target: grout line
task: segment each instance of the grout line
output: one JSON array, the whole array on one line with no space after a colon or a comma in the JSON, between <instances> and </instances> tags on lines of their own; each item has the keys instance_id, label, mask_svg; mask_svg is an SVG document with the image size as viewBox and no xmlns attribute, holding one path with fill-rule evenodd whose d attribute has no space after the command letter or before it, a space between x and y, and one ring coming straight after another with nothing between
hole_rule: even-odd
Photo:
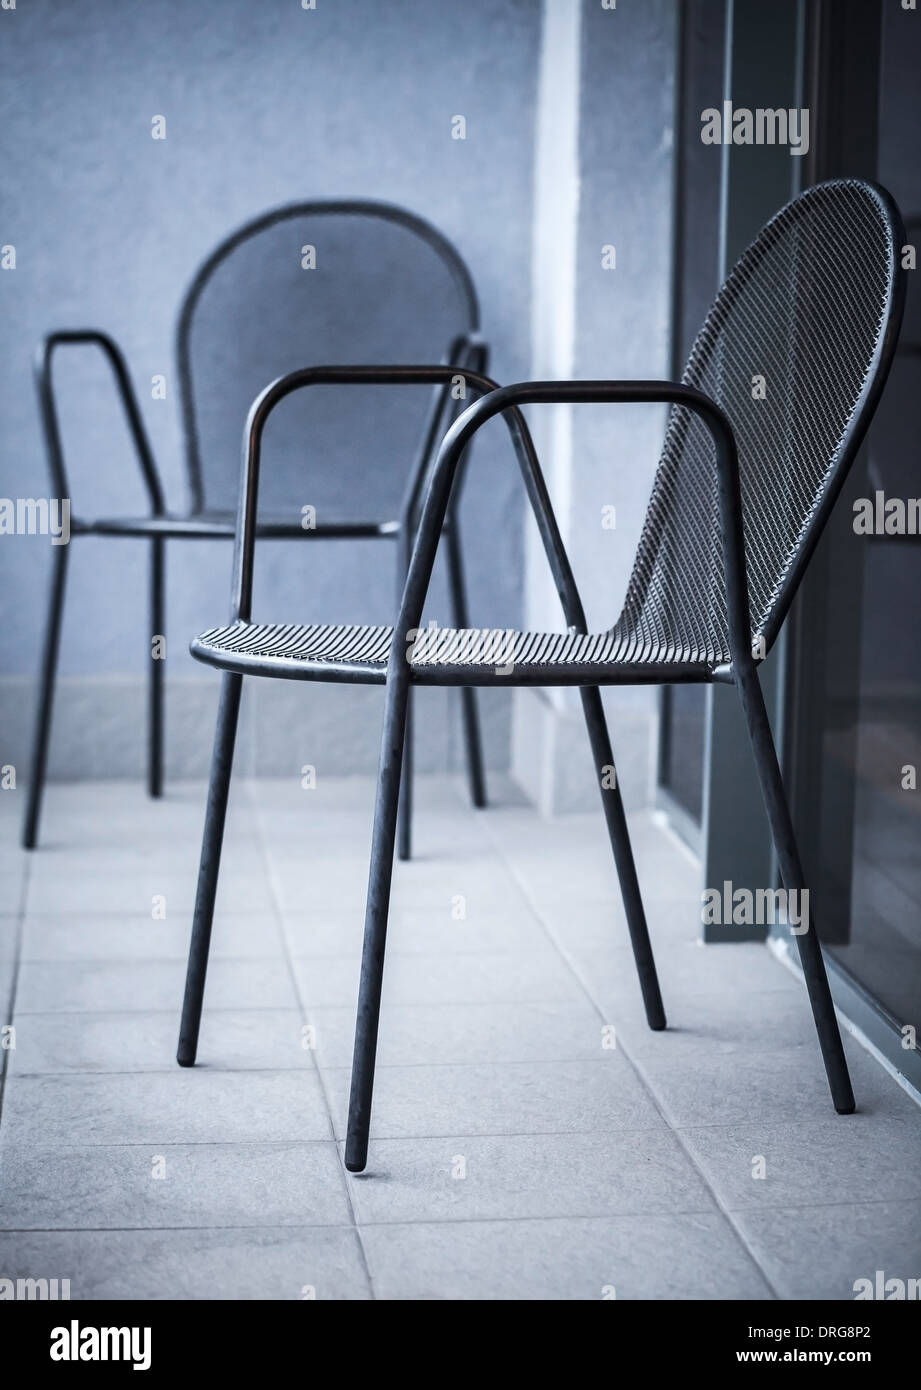
<instances>
[{"instance_id":1,"label":"grout line","mask_svg":"<svg viewBox=\"0 0 921 1390\"><path fill-rule=\"evenodd\" d=\"M91 1141L66 1139L56 1142L28 1142L30 1152L55 1152L71 1150L83 1151L146 1148L152 1143L160 1143L163 1148L241 1148L314 1146L335 1144L342 1147L346 1136L333 1133L329 1136L305 1138L301 1133L282 1138L253 1140L213 1139L168 1139L148 1137L134 1140ZM452 1130L441 1133L418 1133L409 1129L398 1134L376 1135L374 1143L474 1142L511 1139L526 1141L539 1138L580 1139L592 1137L625 1136L640 1134L658 1135L664 1133L661 1125L635 1124L601 1129L586 1128L560 1130L548 1129L522 1130L518 1129L463 1132ZM6 1147L23 1147L18 1141L10 1140Z\"/></svg>"},{"instance_id":2,"label":"grout line","mask_svg":"<svg viewBox=\"0 0 921 1390\"><path fill-rule=\"evenodd\" d=\"M494 1217L486 1216L468 1218L431 1215L420 1220L368 1220L363 1224L377 1228L410 1228L426 1225L468 1227L472 1225L514 1225L526 1223L542 1223L584 1221L614 1221L627 1218L634 1219L653 1218L674 1220L684 1217L715 1216L713 1208L688 1207L679 1209L647 1208L631 1210L585 1211L563 1214ZM337 1230L358 1232L353 1224L336 1221L326 1223L314 1221L301 1223L274 1223L249 1226L232 1223L225 1225L212 1223L205 1226L143 1226L87 1227L72 1226L54 1227L0 1227L0 1236L7 1234L81 1234L123 1232L187 1231L191 1232L224 1231L266 1231Z\"/></svg>"},{"instance_id":3,"label":"grout line","mask_svg":"<svg viewBox=\"0 0 921 1390\"><path fill-rule=\"evenodd\" d=\"M570 996L550 996L524 1000L519 997L495 998L483 1003L460 997L438 1000L429 1005L422 1001L408 1002L404 1004L389 1004L389 1009L418 1008L426 1007L464 1009L479 1005L501 1009L544 1005L575 1006L579 1001ZM91 1008L64 1010L55 1010L45 1007L38 1009L20 1009L20 1016L89 1017L126 1017L154 1013L163 1014L171 1011L162 1007L133 1009L135 1010ZM211 1011L225 1014L275 1012L297 1012L291 1003L242 1008L235 1006L216 1006ZM316 1000L308 1003L311 1011L354 1011L355 1005L342 1003L328 1004ZM293 957L294 960L339 959L353 961L358 966L360 954L346 957ZM209 963L209 969L219 962L213 959ZM475 953L463 953L463 958ZM249 963L245 959L234 963ZM439 956L438 959L452 958ZM516 955L511 952L503 954Z\"/></svg>"},{"instance_id":4,"label":"grout line","mask_svg":"<svg viewBox=\"0 0 921 1390\"><path fill-rule=\"evenodd\" d=\"M704 1128L734 1128L733 1126L687 1127L677 1129L669 1123L654 1094L649 1094L664 1125L636 1124L607 1127L603 1129L586 1128L557 1130L551 1129L509 1129L465 1131L452 1130L439 1134L406 1130L400 1133L376 1136L375 1143L473 1142L512 1139L528 1141L537 1138L573 1139L641 1134L661 1134L665 1128L677 1138L686 1133L695 1133ZM28 1141L29 1152L84 1151L143 1148L158 1141L166 1148L213 1148L312 1147L334 1144L344 1146L345 1136L334 1133L306 1138L300 1132L290 1136L271 1139L161 1139L143 1138L92 1142L87 1140L67 1139L52 1143ZM887 1203L921 1200L921 1195L908 1194L875 1199L859 1198L860 1203ZM0 1150L25 1147L19 1140L11 1139L0 1145ZM835 1205L839 1204L810 1201L794 1205ZM903 1123L895 1117L888 1117L893 1123Z\"/></svg>"},{"instance_id":5,"label":"grout line","mask_svg":"<svg viewBox=\"0 0 921 1390\"><path fill-rule=\"evenodd\" d=\"M549 996L524 999L520 998L497 998L485 1001L460 998L430 1002L422 1000L386 1005L389 1010L436 1008L470 1009L475 1008L520 1009L555 1007L562 1008L581 1008L583 1001L570 997ZM19 1010L21 1016L53 1018L62 1017L130 1018L137 1016L155 1014L175 1017L175 1010L160 1006L133 1008L105 1008L56 1009L47 1007ZM293 1003L283 1004L244 1006L228 1005L213 1005L208 1012L234 1015L240 1013L294 1013L299 1011ZM354 1003L326 1004L314 1001L310 1006L313 1011L350 1013L354 1012ZM292 957L304 961L338 959L354 962L357 968L361 953L345 957ZM254 963L245 958L232 961L236 964ZM459 958L449 956L439 957L445 959ZM63 964L77 964L74 962L59 962ZM463 953L464 957L476 953ZM213 959L209 964L218 963ZM102 964L113 962L96 962Z\"/></svg>"},{"instance_id":6,"label":"grout line","mask_svg":"<svg viewBox=\"0 0 921 1390\"><path fill-rule=\"evenodd\" d=\"M472 1217L428 1216L419 1221L411 1219L376 1219L363 1224L377 1227L412 1228L421 1225L509 1225L579 1221L613 1221L626 1218L639 1219L651 1216L662 1219L722 1215L710 1208L693 1208L604 1212L585 1212L577 1214L535 1214L523 1216L488 1216ZM169 1225L100 1227L60 1226L37 1227L11 1226L0 1227L0 1236L11 1234L107 1234L115 1232L154 1232L158 1231L189 1232L268 1230L277 1231L333 1230L352 1231L356 1228L352 1222L335 1221L326 1223L314 1221L299 1223L275 1223L253 1226L210 1222L206 1225L174 1226ZM864 1207L905 1206L905 1201L871 1200L857 1202L789 1203L738 1209L749 1214L767 1214L781 1211L852 1210L854 1206Z\"/></svg>"},{"instance_id":7,"label":"grout line","mask_svg":"<svg viewBox=\"0 0 921 1390\"><path fill-rule=\"evenodd\" d=\"M177 1226L173 1225L88 1227L71 1226L25 1227L0 1227L0 1237L7 1234L28 1235L44 1234L57 1235L108 1235L116 1233L146 1233L155 1234L161 1232L200 1234L210 1232L232 1232L267 1231L284 1232L337 1230L350 1232L354 1231L353 1223L335 1222L324 1223L315 1221L308 1223L279 1223L255 1226L213 1223L206 1225Z\"/></svg>"},{"instance_id":8,"label":"grout line","mask_svg":"<svg viewBox=\"0 0 921 1390\"><path fill-rule=\"evenodd\" d=\"M376 1138L375 1143L415 1143L455 1141L477 1143L481 1141L516 1139L527 1141L536 1138L580 1139L590 1135L605 1135L660 1134L661 1128L646 1126L630 1126L606 1130L486 1131L473 1133L454 1130L441 1135L404 1133ZM332 1135L322 1137L306 1138L299 1134L292 1137L268 1139L205 1139L193 1141L185 1139L159 1140L164 1148L179 1149L185 1148L246 1149L308 1147L344 1145L345 1137ZM0 1150L27 1147L31 1153L40 1152L82 1151L146 1148L154 1141L149 1137L131 1141L125 1140L96 1143L70 1139L55 1143L22 1143L12 1139L0 1146ZM891 1198L878 1201L904 1200Z\"/></svg>"},{"instance_id":9,"label":"grout line","mask_svg":"<svg viewBox=\"0 0 921 1390\"><path fill-rule=\"evenodd\" d=\"M587 1055L566 1057L555 1055L471 1062L461 1061L378 1062L374 1073L430 1069L458 1071L537 1068L589 1066L598 1067L613 1065L609 1060ZM18 1079L83 1079L119 1076L175 1076L175 1065L140 1068L82 1069L31 1071L18 1069L10 1075ZM211 1075L281 1076L300 1074L311 1069L307 1066L286 1066L222 1067L212 1063L200 1066L200 1074ZM350 1062L315 1063L319 1071L326 1073L350 1071ZM291 1008L290 1012L309 1022L299 1011ZM691 1126L695 1128L717 1127L721 1126Z\"/></svg>"}]
</instances>

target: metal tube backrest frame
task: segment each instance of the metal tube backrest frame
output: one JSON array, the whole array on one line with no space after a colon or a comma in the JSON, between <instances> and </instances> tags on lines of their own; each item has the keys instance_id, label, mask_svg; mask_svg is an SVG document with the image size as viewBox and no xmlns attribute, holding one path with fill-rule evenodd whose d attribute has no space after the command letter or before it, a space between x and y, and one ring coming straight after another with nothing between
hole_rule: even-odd
<instances>
[{"instance_id":1,"label":"metal tube backrest frame","mask_svg":"<svg viewBox=\"0 0 921 1390\"><path fill-rule=\"evenodd\" d=\"M469 270L456 248L440 231L423 218L399 206L375 200L343 199L339 200L308 200L283 205L247 222L223 240L200 265L182 301L175 332L175 346L186 469L193 513L208 509L208 501L201 430L201 404L196 395L193 334L202 300L217 274L242 247L285 223L321 219L354 219L366 228L397 228L409 235L408 250L414 242L434 254L456 296L458 308L457 320L441 342L432 345L433 361L444 359L452 342L464 336L476 340L481 323L477 294ZM299 360L288 364L289 369L341 360L341 353L333 353L321 341ZM238 451L236 446L226 463L226 477L236 485ZM266 367L259 381L259 389L279 374L276 363ZM358 350L346 360L367 361L367 353ZM251 391L242 403L241 420L253 395ZM401 361L399 351L391 356L395 364ZM255 316L259 306L251 306Z\"/></svg>"}]
</instances>

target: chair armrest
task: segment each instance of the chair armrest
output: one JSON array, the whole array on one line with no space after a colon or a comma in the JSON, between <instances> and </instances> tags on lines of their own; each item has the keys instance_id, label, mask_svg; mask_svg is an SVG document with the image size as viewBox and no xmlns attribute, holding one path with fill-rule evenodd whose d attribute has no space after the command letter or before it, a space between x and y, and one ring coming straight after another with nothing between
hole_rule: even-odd
<instances>
[{"instance_id":1,"label":"chair armrest","mask_svg":"<svg viewBox=\"0 0 921 1390\"><path fill-rule=\"evenodd\" d=\"M61 497L69 496L69 492L52 377L52 360L57 347L67 345L90 345L99 348L108 360L117 384L120 400L130 431L153 515L164 515L165 503L153 456L123 354L114 340L101 330L80 330L59 330L46 335L37 346L34 358L34 372L43 429L53 485Z\"/></svg>"},{"instance_id":2,"label":"chair armrest","mask_svg":"<svg viewBox=\"0 0 921 1390\"><path fill-rule=\"evenodd\" d=\"M446 434L434 466L413 549L388 664L388 682L406 662L400 647L418 630L454 476L466 446L477 430L494 415L531 403L663 403L681 406L697 414L710 432L715 448L730 647L734 669L745 670L752 664L750 624L737 450L731 424L715 401L694 388L677 383L649 381L525 382L496 389L466 409ZM567 622L577 631L585 631L584 614L566 554L551 511L536 458L524 470L529 496L559 590Z\"/></svg>"},{"instance_id":3,"label":"chair armrest","mask_svg":"<svg viewBox=\"0 0 921 1390\"><path fill-rule=\"evenodd\" d=\"M426 385L444 388L458 372L458 363L431 366L328 366L304 368L286 375L267 386L251 405L244 431L241 487L239 495L231 594L231 622L250 620L262 436L267 420L280 401L295 391L316 385ZM545 519L541 532L564 568L568 565L527 426L520 412L512 408L505 417L532 503ZM465 368L463 372L467 386L480 397L497 393L497 383L481 373ZM463 446L452 463L445 501L445 508L463 451ZM561 573L557 584L566 587L567 574ZM436 469L431 471L428 493L430 497ZM557 562L551 555L551 565L557 575ZM575 588L570 574L567 581ZM432 555L438 544L436 535Z\"/></svg>"}]
</instances>

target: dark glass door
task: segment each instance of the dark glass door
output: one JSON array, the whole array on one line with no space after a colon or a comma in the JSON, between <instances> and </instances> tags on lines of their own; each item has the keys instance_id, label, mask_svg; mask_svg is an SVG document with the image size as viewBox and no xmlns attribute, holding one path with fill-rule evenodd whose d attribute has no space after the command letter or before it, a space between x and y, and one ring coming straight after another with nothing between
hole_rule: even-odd
<instances>
[{"instance_id":1,"label":"dark glass door","mask_svg":"<svg viewBox=\"0 0 921 1390\"><path fill-rule=\"evenodd\" d=\"M907 504L921 496L921 291L915 270L909 277L909 303L896 363L867 442L807 578L794 620L788 714L788 764L807 871L823 909L817 923L830 960L868 1010L887 1030L874 1038L904 1071L918 1067L908 1028L921 1035L921 791L917 790L921 761L921 534L857 534L854 508L889 500ZM814 178L851 173L874 176L893 193L907 222L907 243L921 244L921 164L917 156L917 133L921 125L921 14L863 0L861 6L813 6L813 129L828 132L817 148Z\"/></svg>"}]
</instances>

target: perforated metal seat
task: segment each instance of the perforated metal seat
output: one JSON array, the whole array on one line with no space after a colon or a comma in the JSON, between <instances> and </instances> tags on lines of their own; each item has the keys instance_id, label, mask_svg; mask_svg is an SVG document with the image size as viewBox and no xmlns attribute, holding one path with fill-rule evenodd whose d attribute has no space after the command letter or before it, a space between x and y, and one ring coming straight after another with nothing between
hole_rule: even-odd
<instances>
[{"instance_id":1,"label":"perforated metal seat","mask_svg":"<svg viewBox=\"0 0 921 1390\"><path fill-rule=\"evenodd\" d=\"M712 679L713 665L659 650L618 629L596 634L521 631L501 629L423 629L412 641L409 662L415 684L507 685L511 677L514 684L555 685L613 684ZM393 636L392 626L237 623L209 630L190 644L197 659L221 669L306 680L340 680L383 685Z\"/></svg>"}]
</instances>

